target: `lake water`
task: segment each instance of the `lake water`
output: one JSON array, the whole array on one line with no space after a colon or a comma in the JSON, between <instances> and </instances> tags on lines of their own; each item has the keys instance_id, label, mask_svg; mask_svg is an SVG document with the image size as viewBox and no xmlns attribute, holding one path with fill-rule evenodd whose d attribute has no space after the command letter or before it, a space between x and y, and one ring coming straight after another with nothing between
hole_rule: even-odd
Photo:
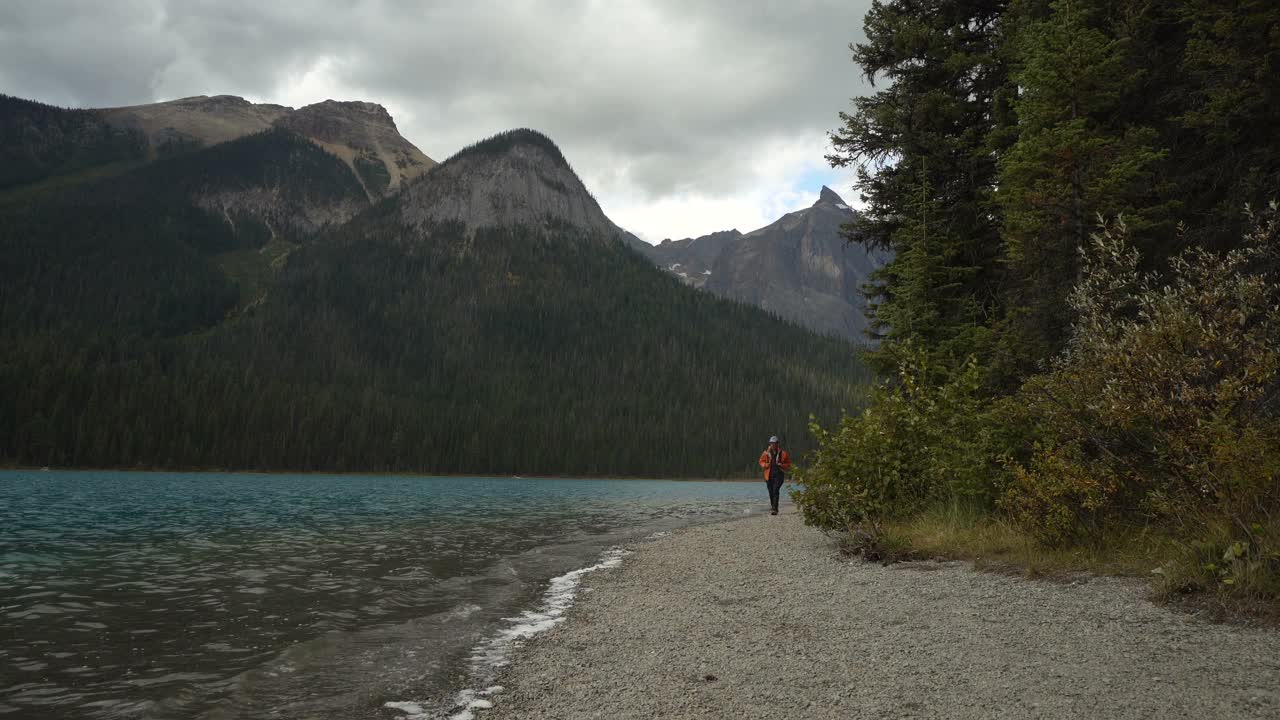
<instances>
[{"instance_id":1,"label":"lake water","mask_svg":"<svg viewBox=\"0 0 1280 720\"><path fill-rule=\"evenodd\" d=\"M582 568L625 561L615 549L693 523L768 511L763 483L280 475L0 471L0 718L384 718L465 716L467 702L484 696L511 643L550 624L569 603Z\"/></svg>"}]
</instances>

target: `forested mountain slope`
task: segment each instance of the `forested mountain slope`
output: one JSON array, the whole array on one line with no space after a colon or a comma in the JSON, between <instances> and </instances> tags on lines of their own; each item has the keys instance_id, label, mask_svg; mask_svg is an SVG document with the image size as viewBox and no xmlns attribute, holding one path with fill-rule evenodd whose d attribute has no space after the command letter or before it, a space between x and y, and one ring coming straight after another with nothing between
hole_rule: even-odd
<instances>
[{"instance_id":1,"label":"forested mountain slope","mask_svg":"<svg viewBox=\"0 0 1280 720\"><path fill-rule=\"evenodd\" d=\"M115 175L152 160L167 158L229 142L275 128L288 129L340 159L357 179L370 200L395 192L437 164L401 135L391 115L381 106L370 102L328 100L296 109L275 104L256 104L232 95L199 96L143 105L98 109L67 109L0 94L0 191L36 183L64 185ZM38 185L19 197L24 199L47 188Z\"/></svg>"},{"instance_id":2,"label":"forested mountain slope","mask_svg":"<svg viewBox=\"0 0 1280 720\"><path fill-rule=\"evenodd\" d=\"M752 308L688 289L628 249L549 139L524 130L477 145L345 224L280 231L269 215L282 207L333 207L362 192L341 162L287 131L279 130L199 151L8 214L0 232L1 272L19 280L0 289L0 387L12 399L0 414L0 459L24 464L496 473L647 475L718 475L747 473L764 438L775 432L800 440L810 412L829 418L858 402L861 367L848 344L821 338ZM279 271L238 277L228 259L257 253L285 241ZM271 177L294 178L273 191L280 201L224 212L209 197L255 196Z\"/></svg>"},{"instance_id":3,"label":"forested mountain slope","mask_svg":"<svg viewBox=\"0 0 1280 720\"><path fill-rule=\"evenodd\" d=\"M296 134L275 130L148 165L117 178L61 190L37 201L4 207L0 229L0 274L6 279L0 292L0 332L9 340L36 335L73 344L81 332L106 339L170 337L217 325L240 303L250 303L261 293L272 264L327 225L345 220L367 205L361 186L341 162Z\"/></svg>"},{"instance_id":4,"label":"forested mountain slope","mask_svg":"<svg viewBox=\"0 0 1280 720\"><path fill-rule=\"evenodd\" d=\"M114 126L106 121L101 114L91 110L70 110L0 94L0 190L104 165L143 160L147 151L147 140L139 131Z\"/></svg>"},{"instance_id":5,"label":"forested mountain slope","mask_svg":"<svg viewBox=\"0 0 1280 720\"><path fill-rule=\"evenodd\" d=\"M734 230L640 248L659 266L680 277L686 283L724 297L746 302L821 333L866 342L867 321L862 287L871 281L872 274L886 262L891 254L855 243L844 236L843 228L856 220L856 213L832 190L824 186L817 201L811 207L789 213L771 224L744 234Z\"/></svg>"}]
</instances>

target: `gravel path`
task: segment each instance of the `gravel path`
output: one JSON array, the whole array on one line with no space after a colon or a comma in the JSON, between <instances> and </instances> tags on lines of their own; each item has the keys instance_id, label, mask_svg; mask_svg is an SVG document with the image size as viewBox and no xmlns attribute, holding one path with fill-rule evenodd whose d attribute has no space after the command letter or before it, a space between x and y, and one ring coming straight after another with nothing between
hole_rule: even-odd
<instances>
[{"instance_id":1,"label":"gravel path","mask_svg":"<svg viewBox=\"0 0 1280 720\"><path fill-rule=\"evenodd\" d=\"M520 649L499 681L506 689L477 720L559 718L886 718L909 717L988 718L1280 718L1280 632L1207 624L1149 603L1139 582L1101 578L1069 585L977 573L960 563L916 563L886 567L840 559L831 541L802 525L798 515L787 513L689 529L635 548L619 568L592 573L568 621Z\"/></svg>"}]
</instances>

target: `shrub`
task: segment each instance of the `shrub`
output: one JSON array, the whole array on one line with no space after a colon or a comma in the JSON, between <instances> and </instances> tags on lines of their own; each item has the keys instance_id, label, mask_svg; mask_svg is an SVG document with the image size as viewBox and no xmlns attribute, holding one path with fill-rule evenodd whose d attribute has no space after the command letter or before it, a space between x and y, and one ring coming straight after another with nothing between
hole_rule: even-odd
<instances>
[{"instance_id":1,"label":"shrub","mask_svg":"<svg viewBox=\"0 0 1280 720\"><path fill-rule=\"evenodd\" d=\"M828 530L850 533L861 550L870 552L882 540L884 521L904 517L945 499L989 508L997 495L993 478L1001 475L986 446L991 424L982 416L986 406L978 391L981 374L977 361L968 360L942 385L926 382L931 373L922 353L904 350L897 380L876 388L871 405L858 416L845 416L834 431L810 424L818 445L811 462L797 472L801 488L791 493L807 524Z\"/></svg>"},{"instance_id":2,"label":"shrub","mask_svg":"<svg viewBox=\"0 0 1280 720\"><path fill-rule=\"evenodd\" d=\"M1280 427L1274 401L1280 389L1280 295L1276 212L1273 206L1238 249L1219 255L1195 247L1174 258L1164 274L1141 270L1139 253L1128 244L1123 222L1103 227L1082 252L1082 277L1070 302L1077 316L1068 348L1049 371L1026 382L1016 397L1024 422L1037 425L1044 439L1025 462L1013 463L1013 480L1002 503L1020 525L1046 543L1062 544L1097 536L1098 529L1115 520L1169 523L1185 538L1217 537L1211 554L1238 549L1236 567L1256 569L1274 554L1273 534L1258 532L1280 506Z\"/></svg>"}]
</instances>

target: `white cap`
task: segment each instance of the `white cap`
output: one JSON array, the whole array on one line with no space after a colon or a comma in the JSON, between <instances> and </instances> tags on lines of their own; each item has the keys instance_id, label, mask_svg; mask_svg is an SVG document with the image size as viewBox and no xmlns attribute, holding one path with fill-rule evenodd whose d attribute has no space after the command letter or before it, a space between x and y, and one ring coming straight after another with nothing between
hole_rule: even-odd
<instances>
[{"instance_id":1,"label":"white cap","mask_svg":"<svg viewBox=\"0 0 1280 720\"><path fill-rule=\"evenodd\" d=\"M779 438L775 435L770 437L768 442L770 443L774 443L779 442Z\"/></svg>"}]
</instances>

